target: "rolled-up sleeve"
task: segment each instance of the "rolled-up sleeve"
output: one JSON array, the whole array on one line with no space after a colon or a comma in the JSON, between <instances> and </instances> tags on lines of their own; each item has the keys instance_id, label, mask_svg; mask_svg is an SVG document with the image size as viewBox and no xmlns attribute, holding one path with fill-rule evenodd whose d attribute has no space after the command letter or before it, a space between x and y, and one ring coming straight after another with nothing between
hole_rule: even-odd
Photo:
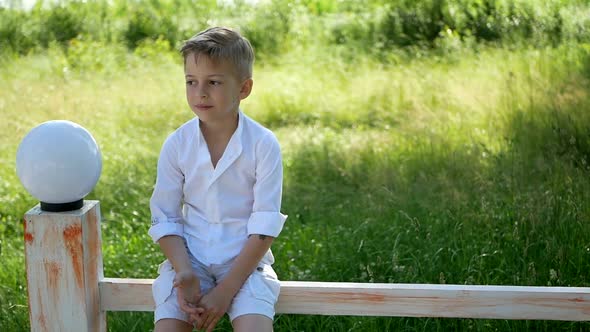
<instances>
[{"instance_id":1,"label":"rolled-up sleeve","mask_svg":"<svg viewBox=\"0 0 590 332\"><path fill-rule=\"evenodd\" d=\"M177 146L174 135L170 135L166 140L163 146L158 160L156 184L150 200L151 220L151 226L149 230L149 234L155 243L164 236L173 235L183 236L184 224L182 213L183 190L184 176L178 165L178 154Z\"/></svg>"},{"instance_id":2,"label":"rolled-up sleeve","mask_svg":"<svg viewBox=\"0 0 590 332\"><path fill-rule=\"evenodd\" d=\"M255 173L256 179L253 189L254 200L252 212L247 224L248 234L259 234L277 237L282 229L287 216L280 212L282 193L283 172L282 161L279 143L273 134L268 134L262 139L258 143L256 147L256 169Z\"/></svg>"}]
</instances>

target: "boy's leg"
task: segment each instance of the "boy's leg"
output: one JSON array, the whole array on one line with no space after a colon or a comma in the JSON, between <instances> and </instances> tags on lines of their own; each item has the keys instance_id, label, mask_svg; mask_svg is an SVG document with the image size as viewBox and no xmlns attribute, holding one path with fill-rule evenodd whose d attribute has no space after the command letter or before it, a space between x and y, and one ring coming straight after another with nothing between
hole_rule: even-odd
<instances>
[{"instance_id":1,"label":"boy's leg","mask_svg":"<svg viewBox=\"0 0 590 332\"><path fill-rule=\"evenodd\" d=\"M186 322L181 320L175 319L161 319L156 322L154 332L190 332L193 330L193 326Z\"/></svg>"},{"instance_id":2,"label":"boy's leg","mask_svg":"<svg viewBox=\"0 0 590 332\"><path fill-rule=\"evenodd\" d=\"M273 332L273 322L270 318L263 315L255 314L246 314L248 315L243 315L236 318L231 322L235 332Z\"/></svg>"},{"instance_id":3,"label":"boy's leg","mask_svg":"<svg viewBox=\"0 0 590 332\"><path fill-rule=\"evenodd\" d=\"M233 299L232 303L227 313L229 316L235 331L244 332L273 331L273 318L275 314L275 305L278 299L280 291L280 282L271 266L266 264L260 264L247 279ZM227 265L219 267L222 272L218 279L222 280L231 267L231 263Z\"/></svg>"}]
</instances>

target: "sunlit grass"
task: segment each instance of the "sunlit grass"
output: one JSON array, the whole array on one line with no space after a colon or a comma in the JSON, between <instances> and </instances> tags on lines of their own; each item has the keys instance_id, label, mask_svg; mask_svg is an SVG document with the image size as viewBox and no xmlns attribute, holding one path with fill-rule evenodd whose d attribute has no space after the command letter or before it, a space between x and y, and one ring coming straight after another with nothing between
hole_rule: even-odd
<instances>
[{"instance_id":1,"label":"sunlit grass","mask_svg":"<svg viewBox=\"0 0 590 332\"><path fill-rule=\"evenodd\" d=\"M590 48L586 45L566 45L556 48L510 51L498 48L463 52L447 58L431 54L415 61L401 58L386 65L367 58L348 63L333 57L288 56L274 64L255 68L255 93L242 104L246 113L274 130L282 145L285 165L284 210L289 216L285 229L275 243L276 269L282 280L529 285L590 286L590 234L590 186L588 182L590 155ZM184 101L182 67L178 62L164 59L143 59L130 55L110 69L79 71L71 67L70 60L57 50L46 56L31 56L3 62L0 68L0 163L0 299L0 331L24 331L28 328L21 216L36 203L19 184L14 171L15 149L22 138L35 124L52 119L69 119L90 129L103 151L104 167L100 181L88 199L100 199L103 219L103 247L105 276L155 278L156 266L164 257L147 235L149 217L148 200L153 186L157 154L166 135L192 116ZM332 317L280 315L275 326L277 331L492 330L581 330L590 328L587 323L432 319ZM112 331L146 331L153 325L149 313L109 313L109 325ZM99 60L109 64L110 54L97 54ZM225 320L219 330L229 327Z\"/></svg>"}]
</instances>

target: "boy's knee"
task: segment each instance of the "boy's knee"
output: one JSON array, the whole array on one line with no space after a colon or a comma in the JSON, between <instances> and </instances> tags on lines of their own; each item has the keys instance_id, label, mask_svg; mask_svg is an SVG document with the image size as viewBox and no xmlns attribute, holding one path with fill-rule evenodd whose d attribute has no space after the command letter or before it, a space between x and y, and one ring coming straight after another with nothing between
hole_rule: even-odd
<instances>
[{"instance_id":1,"label":"boy's knee","mask_svg":"<svg viewBox=\"0 0 590 332\"><path fill-rule=\"evenodd\" d=\"M255 314L246 314L248 315L243 315L236 318L231 322L235 332L269 332L273 331L273 321L268 317L263 315Z\"/></svg>"},{"instance_id":2,"label":"boy's knee","mask_svg":"<svg viewBox=\"0 0 590 332\"><path fill-rule=\"evenodd\" d=\"M154 332L167 332L171 331L186 332L190 332L193 330L193 326L186 322L181 320L175 319L161 319L156 322Z\"/></svg>"}]
</instances>

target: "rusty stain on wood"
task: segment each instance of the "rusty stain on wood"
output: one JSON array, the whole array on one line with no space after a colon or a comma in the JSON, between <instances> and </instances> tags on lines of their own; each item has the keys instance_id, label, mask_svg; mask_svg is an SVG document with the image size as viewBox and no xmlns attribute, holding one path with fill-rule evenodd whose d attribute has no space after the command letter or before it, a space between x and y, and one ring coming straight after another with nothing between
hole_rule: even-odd
<instances>
[{"instance_id":1,"label":"rusty stain on wood","mask_svg":"<svg viewBox=\"0 0 590 332\"><path fill-rule=\"evenodd\" d=\"M381 304L387 301L404 300L423 300L438 301L442 299L440 297L432 296L395 296L370 293L337 292L322 292L322 296L325 296L329 302L335 303L344 302L342 303L351 302L361 302L369 304Z\"/></svg>"},{"instance_id":2,"label":"rusty stain on wood","mask_svg":"<svg viewBox=\"0 0 590 332\"><path fill-rule=\"evenodd\" d=\"M82 227L79 225L71 225L64 229L63 234L64 242L67 249L72 260L72 266L73 266L76 278L76 283L79 289L81 289L84 287L83 274L82 239Z\"/></svg>"},{"instance_id":3,"label":"rusty stain on wood","mask_svg":"<svg viewBox=\"0 0 590 332\"><path fill-rule=\"evenodd\" d=\"M23 219L24 235L24 239L26 244L30 244L33 242L34 238L32 234L32 233L27 232L27 220L25 219Z\"/></svg>"},{"instance_id":4,"label":"rusty stain on wood","mask_svg":"<svg viewBox=\"0 0 590 332\"><path fill-rule=\"evenodd\" d=\"M48 279L48 286L52 288L57 288L58 286L59 281L61 272L61 268L59 264L56 262L51 262L45 261L44 263L45 271L47 275Z\"/></svg>"},{"instance_id":5,"label":"rusty stain on wood","mask_svg":"<svg viewBox=\"0 0 590 332\"><path fill-rule=\"evenodd\" d=\"M43 331L48 331L46 318L45 315L45 310L44 310L42 298L40 289L38 289L37 292L37 302L39 306L39 314L37 320L39 324Z\"/></svg>"},{"instance_id":6,"label":"rusty stain on wood","mask_svg":"<svg viewBox=\"0 0 590 332\"><path fill-rule=\"evenodd\" d=\"M45 272L47 277L48 285L53 294L54 298L59 298L59 281L61 276L61 272L62 268L61 268L60 264L54 261L44 261L44 266Z\"/></svg>"},{"instance_id":7,"label":"rusty stain on wood","mask_svg":"<svg viewBox=\"0 0 590 332\"><path fill-rule=\"evenodd\" d=\"M328 297L330 302L356 302L360 301L362 302L381 303L385 302L385 296L378 294L364 294L345 292L331 292L324 295Z\"/></svg>"}]
</instances>

